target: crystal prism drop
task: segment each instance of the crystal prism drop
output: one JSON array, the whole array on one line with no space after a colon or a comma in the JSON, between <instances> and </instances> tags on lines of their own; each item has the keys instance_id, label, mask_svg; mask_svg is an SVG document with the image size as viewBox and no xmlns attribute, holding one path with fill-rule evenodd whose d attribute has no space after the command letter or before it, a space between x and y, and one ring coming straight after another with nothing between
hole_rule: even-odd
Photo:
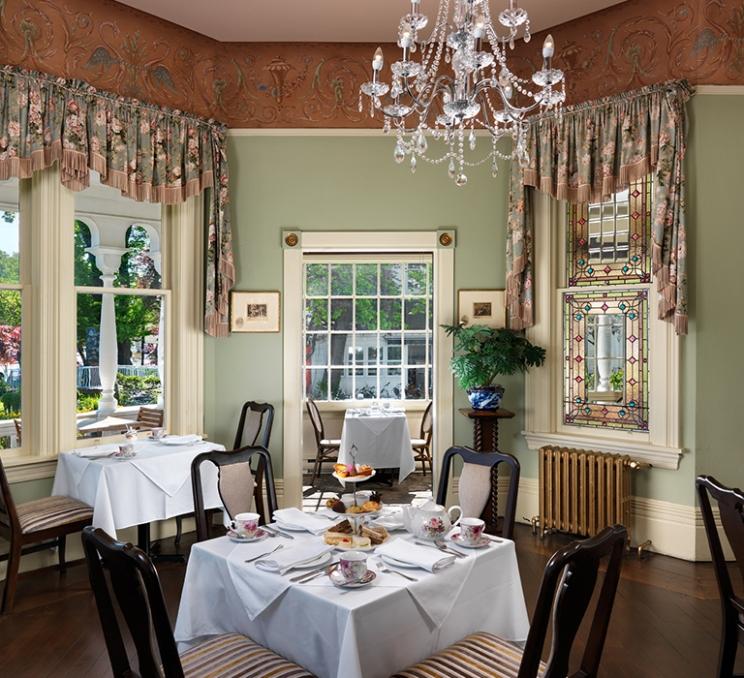
<instances>
[{"instance_id":1,"label":"crystal prism drop","mask_svg":"<svg viewBox=\"0 0 744 678\"><path fill-rule=\"evenodd\" d=\"M415 174L417 163L415 155L413 155L412 154L410 164L411 172Z\"/></svg>"},{"instance_id":2,"label":"crystal prism drop","mask_svg":"<svg viewBox=\"0 0 744 678\"><path fill-rule=\"evenodd\" d=\"M394 160L399 164L404 161L406 156L405 151L401 145L397 144L394 151Z\"/></svg>"},{"instance_id":3,"label":"crystal prism drop","mask_svg":"<svg viewBox=\"0 0 744 678\"><path fill-rule=\"evenodd\" d=\"M456 170L455 166L454 159L450 159L449 165L448 168L448 173L450 177L450 178L454 179L456 175Z\"/></svg>"},{"instance_id":4,"label":"crystal prism drop","mask_svg":"<svg viewBox=\"0 0 744 678\"><path fill-rule=\"evenodd\" d=\"M476 138L474 130L471 129L469 136L469 147L472 152L476 149Z\"/></svg>"},{"instance_id":5,"label":"crystal prism drop","mask_svg":"<svg viewBox=\"0 0 744 678\"><path fill-rule=\"evenodd\" d=\"M468 179L466 175L463 173L461 173L456 177L455 182L458 187L462 187L463 186L467 183Z\"/></svg>"}]
</instances>

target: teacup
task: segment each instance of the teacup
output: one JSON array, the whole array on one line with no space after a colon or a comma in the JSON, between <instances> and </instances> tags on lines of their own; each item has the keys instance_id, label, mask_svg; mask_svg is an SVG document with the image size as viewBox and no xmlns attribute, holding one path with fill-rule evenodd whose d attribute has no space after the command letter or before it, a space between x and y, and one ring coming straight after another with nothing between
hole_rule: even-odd
<instances>
[{"instance_id":1,"label":"teacup","mask_svg":"<svg viewBox=\"0 0 744 678\"><path fill-rule=\"evenodd\" d=\"M151 428L150 435L152 439L158 441L162 439L165 433L165 429L162 427Z\"/></svg>"},{"instance_id":2,"label":"teacup","mask_svg":"<svg viewBox=\"0 0 744 678\"><path fill-rule=\"evenodd\" d=\"M478 518L463 518L460 522L460 538L465 544L474 545L478 543L481 538L485 528L485 522Z\"/></svg>"},{"instance_id":3,"label":"teacup","mask_svg":"<svg viewBox=\"0 0 744 678\"><path fill-rule=\"evenodd\" d=\"M126 443L118 446L118 452L116 456L127 458L135 455L134 445L131 443Z\"/></svg>"},{"instance_id":4,"label":"teacup","mask_svg":"<svg viewBox=\"0 0 744 678\"><path fill-rule=\"evenodd\" d=\"M258 530L260 517L258 513L247 513L237 513L231 523L231 528L241 537L251 538L255 536Z\"/></svg>"},{"instance_id":5,"label":"teacup","mask_svg":"<svg viewBox=\"0 0 744 678\"><path fill-rule=\"evenodd\" d=\"M357 551L348 551L341 555L339 561L339 570L346 581L359 581L367 572L367 557L365 553Z\"/></svg>"}]
</instances>

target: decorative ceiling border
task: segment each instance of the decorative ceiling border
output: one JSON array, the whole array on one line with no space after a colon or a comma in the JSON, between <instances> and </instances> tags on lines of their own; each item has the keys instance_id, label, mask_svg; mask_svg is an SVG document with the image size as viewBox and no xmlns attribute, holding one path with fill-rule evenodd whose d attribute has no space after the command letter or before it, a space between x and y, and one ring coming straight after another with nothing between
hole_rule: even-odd
<instances>
[{"instance_id":1,"label":"decorative ceiling border","mask_svg":"<svg viewBox=\"0 0 744 678\"><path fill-rule=\"evenodd\" d=\"M222 121L235 128L290 129L362 129L382 126L359 109L358 86L370 77L370 60L376 45L353 43L223 43L111 0L0 0L0 62L71 78L80 78L99 88ZM629 0L551 29L558 47L554 63L568 72L568 103L578 103L673 79L687 79L693 84L732 85L744 84L744 0ZM535 45L519 43L513 53L515 64L534 70ZM389 55L396 52L394 45L385 45ZM537 34L532 40L538 45L544 36Z\"/></svg>"}]
</instances>

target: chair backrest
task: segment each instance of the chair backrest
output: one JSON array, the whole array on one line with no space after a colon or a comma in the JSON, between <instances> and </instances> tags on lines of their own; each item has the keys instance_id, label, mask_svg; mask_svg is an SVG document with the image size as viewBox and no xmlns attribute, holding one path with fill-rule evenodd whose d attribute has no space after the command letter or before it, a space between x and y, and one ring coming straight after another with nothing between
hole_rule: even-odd
<instances>
[{"instance_id":1,"label":"chair backrest","mask_svg":"<svg viewBox=\"0 0 744 678\"><path fill-rule=\"evenodd\" d=\"M201 471L201 463L210 462L217 466L220 477L218 485L223 502L231 517L230 506L236 509L235 513L243 512L250 504L251 494L262 523L270 522L277 505L276 491L270 454L264 447L245 447L239 450L229 452L217 451L206 452L198 455L192 461L191 471L196 523L197 539L201 541L209 538L209 527L204 505ZM264 485L267 501L266 511L263 502L263 491ZM257 461L255 471L251 472L251 464L254 459Z\"/></svg>"},{"instance_id":2,"label":"chair backrest","mask_svg":"<svg viewBox=\"0 0 744 678\"><path fill-rule=\"evenodd\" d=\"M22 443L22 420L17 418L13 420L16 432L17 443L19 447Z\"/></svg>"},{"instance_id":3,"label":"chair backrest","mask_svg":"<svg viewBox=\"0 0 744 678\"><path fill-rule=\"evenodd\" d=\"M114 605L115 600L134 644L137 657L138 673L142 678L159 678L164 674L169 678L183 678L183 672L157 573L148 556L141 550L131 544L116 541L99 528L89 526L83 529L82 540L92 589L94 594L114 677L121 678L137 675L131 670L122 632Z\"/></svg>"},{"instance_id":4,"label":"chair backrest","mask_svg":"<svg viewBox=\"0 0 744 678\"><path fill-rule=\"evenodd\" d=\"M740 489L723 486L711 476L699 476L696 480L703 520L717 579L722 602L725 606L736 595L726 562L721 541L715 522L711 507L710 496L716 501L719 510L721 523L731 547L744 583L744 492Z\"/></svg>"},{"instance_id":5,"label":"chair backrest","mask_svg":"<svg viewBox=\"0 0 744 678\"><path fill-rule=\"evenodd\" d=\"M552 616L552 645L544 678L596 678L607 633L627 540L627 532L624 526L617 525L603 529L601 533L590 539L574 542L556 552L546 565L517 678L536 678L549 624ZM584 650L579 671L569 675L569 660L574 640L594 594L601 562L604 557L609 558Z\"/></svg>"},{"instance_id":6,"label":"chair backrest","mask_svg":"<svg viewBox=\"0 0 744 678\"><path fill-rule=\"evenodd\" d=\"M143 406L139 408L136 422L141 424L146 428L159 428L163 426L164 416L164 411L161 409Z\"/></svg>"},{"instance_id":7,"label":"chair backrest","mask_svg":"<svg viewBox=\"0 0 744 678\"><path fill-rule=\"evenodd\" d=\"M433 430L432 411L433 401L430 401L425 410L421 421L420 438L425 440L429 444L431 440Z\"/></svg>"},{"instance_id":8,"label":"chair backrest","mask_svg":"<svg viewBox=\"0 0 744 678\"><path fill-rule=\"evenodd\" d=\"M323 423L321 415L316 403L312 398L307 397L306 406L308 413L314 432L317 446L320 447L322 439L325 439L325 435Z\"/></svg>"},{"instance_id":9,"label":"chair backrest","mask_svg":"<svg viewBox=\"0 0 744 678\"><path fill-rule=\"evenodd\" d=\"M233 446L234 451L246 446L259 446L269 449L274 415L274 408L272 404L249 401L243 405Z\"/></svg>"},{"instance_id":10,"label":"chair backrest","mask_svg":"<svg viewBox=\"0 0 744 678\"><path fill-rule=\"evenodd\" d=\"M517 459L512 455L498 452L482 453L463 447L451 447L444 454L437 495L437 503L445 505L452 464L457 456L464 462L463 470L468 465L473 465L475 471L484 469L483 475L487 485L484 492L484 500L479 504L482 516L488 521L489 514L496 506L498 493L497 476L495 472L502 463L510 469L510 478L506 501L503 513L501 536L508 539L513 539L517 497L520 474L520 465ZM464 502L464 488L461 475L461 481L459 490L461 506Z\"/></svg>"},{"instance_id":11,"label":"chair backrest","mask_svg":"<svg viewBox=\"0 0 744 678\"><path fill-rule=\"evenodd\" d=\"M0 458L0 525L12 533L16 534L20 533L20 527L16 510L3 464Z\"/></svg>"}]
</instances>

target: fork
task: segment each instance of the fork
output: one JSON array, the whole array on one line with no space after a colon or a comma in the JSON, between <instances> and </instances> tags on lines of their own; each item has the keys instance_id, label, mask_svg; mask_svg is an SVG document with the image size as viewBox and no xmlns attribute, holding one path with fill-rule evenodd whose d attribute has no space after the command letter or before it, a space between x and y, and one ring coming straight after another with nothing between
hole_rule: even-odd
<instances>
[{"instance_id":1,"label":"fork","mask_svg":"<svg viewBox=\"0 0 744 678\"><path fill-rule=\"evenodd\" d=\"M273 550L245 560L244 563L250 563L258 560L274 553L285 546L281 544L274 548Z\"/></svg>"},{"instance_id":2,"label":"fork","mask_svg":"<svg viewBox=\"0 0 744 678\"><path fill-rule=\"evenodd\" d=\"M411 582L415 582L419 581L419 579L389 568L380 560L377 564L377 566L380 572L392 574L396 574Z\"/></svg>"}]
</instances>

